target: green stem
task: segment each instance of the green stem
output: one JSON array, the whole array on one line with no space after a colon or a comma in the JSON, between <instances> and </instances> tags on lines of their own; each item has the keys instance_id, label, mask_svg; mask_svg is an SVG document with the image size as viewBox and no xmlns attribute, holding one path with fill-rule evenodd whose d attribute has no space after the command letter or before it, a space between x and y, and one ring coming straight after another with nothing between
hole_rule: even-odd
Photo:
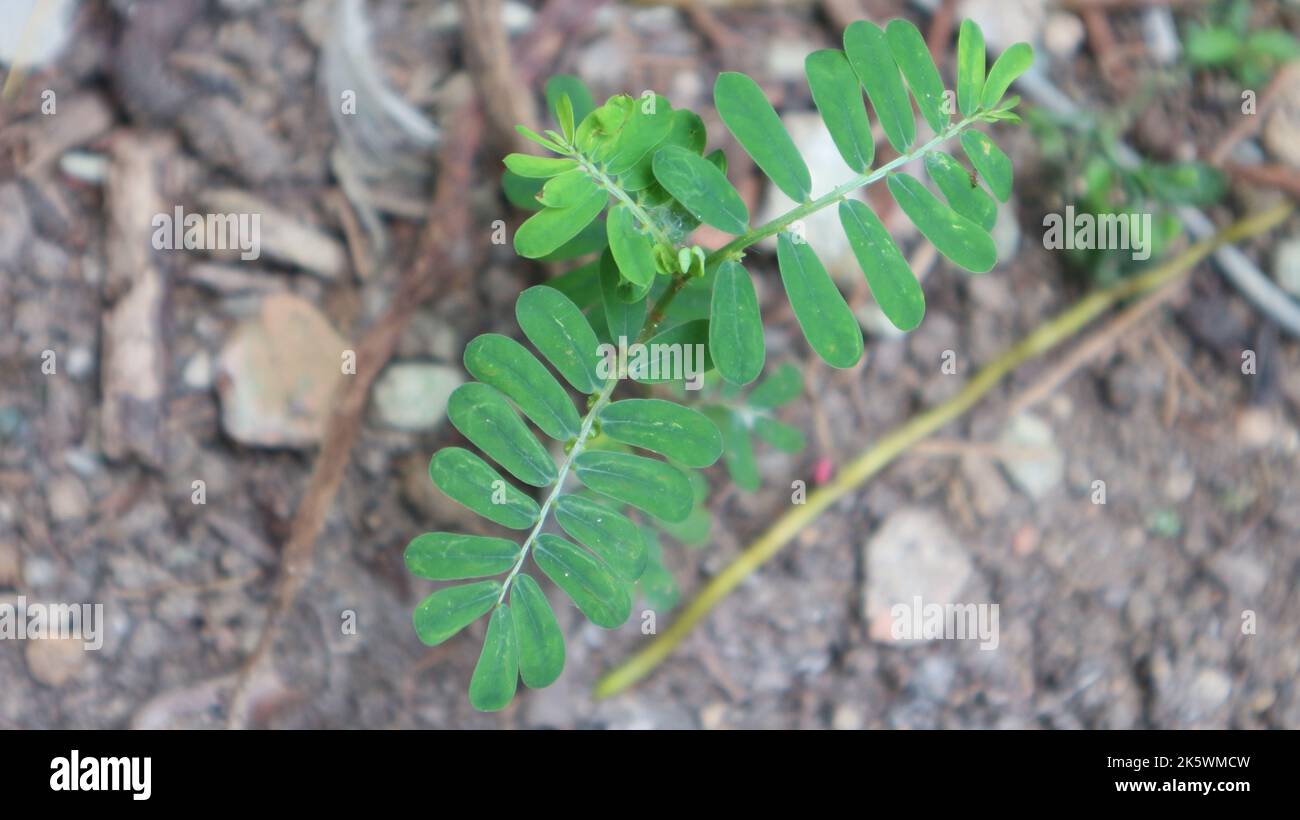
<instances>
[{"instance_id":1,"label":"green stem","mask_svg":"<svg viewBox=\"0 0 1300 820\"><path fill-rule=\"evenodd\" d=\"M710 253L706 258L706 267L728 258L735 258L742 250L767 237L777 234L794 222L841 200L857 188L870 185L885 177L892 171L924 155L980 119L977 113L950 126L924 144L878 168L858 175L817 199L809 201L766 223L738 237L722 247Z\"/></svg>"}]
</instances>

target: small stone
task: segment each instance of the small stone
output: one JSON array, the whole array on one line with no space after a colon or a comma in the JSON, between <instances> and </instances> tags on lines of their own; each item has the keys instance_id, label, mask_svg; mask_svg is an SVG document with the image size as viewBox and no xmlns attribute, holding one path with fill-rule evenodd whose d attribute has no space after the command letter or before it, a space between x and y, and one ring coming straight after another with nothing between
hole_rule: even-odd
<instances>
[{"instance_id":1,"label":"small stone","mask_svg":"<svg viewBox=\"0 0 1300 820\"><path fill-rule=\"evenodd\" d=\"M57 523L77 521L85 518L90 506L90 500L83 482L73 473L65 473L52 480L47 487L47 501L52 519Z\"/></svg>"},{"instance_id":2,"label":"small stone","mask_svg":"<svg viewBox=\"0 0 1300 820\"><path fill-rule=\"evenodd\" d=\"M973 573L973 565L965 550L939 516L923 509L905 508L891 514L866 544L868 579L864 609L871 640L893 644L892 630L894 618L891 609L899 603L911 607L919 595L923 604L953 604Z\"/></svg>"},{"instance_id":3,"label":"small stone","mask_svg":"<svg viewBox=\"0 0 1300 820\"><path fill-rule=\"evenodd\" d=\"M708 705L703 708L700 713L701 726L707 730L718 730L726 727L727 704L716 702Z\"/></svg>"},{"instance_id":4,"label":"small stone","mask_svg":"<svg viewBox=\"0 0 1300 820\"><path fill-rule=\"evenodd\" d=\"M1181 52L1181 45L1172 14L1168 8L1160 7L1151 7L1143 11L1142 30L1147 53L1157 64L1168 65L1176 63Z\"/></svg>"},{"instance_id":5,"label":"small stone","mask_svg":"<svg viewBox=\"0 0 1300 820\"><path fill-rule=\"evenodd\" d=\"M211 387L213 379L211 356L206 352L200 351L191 357L187 362L182 372L182 380L187 387L196 390L205 390Z\"/></svg>"},{"instance_id":6,"label":"small stone","mask_svg":"<svg viewBox=\"0 0 1300 820\"><path fill-rule=\"evenodd\" d=\"M1282 70L1293 72L1290 81L1280 81L1276 103L1265 124L1263 134L1263 142L1270 153L1294 168L1300 168L1300 82L1296 81L1300 69L1294 65Z\"/></svg>"},{"instance_id":7,"label":"small stone","mask_svg":"<svg viewBox=\"0 0 1300 820\"><path fill-rule=\"evenodd\" d=\"M94 358L90 349L80 345L72 348L68 355L68 374L75 379L81 379L87 376L92 372L94 365Z\"/></svg>"},{"instance_id":8,"label":"small stone","mask_svg":"<svg viewBox=\"0 0 1300 820\"><path fill-rule=\"evenodd\" d=\"M1234 593L1247 601L1255 599L1264 591L1269 579L1269 570L1257 560L1248 555L1239 555L1219 553L1210 562L1210 568L1219 579Z\"/></svg>"},{"instance_id":9,"label":"small stone","mask_svg":"<svg viewBox=\"0 0 1300 820\"><path fill-rule=\"evenodd\" d=\"M321 440L346 362L347 345L315 307L296 296L284 292L263 298L258 314L237 326L218 357L216 384L221 399L223 428L236 440L248 445L271 447L307 447Z\"/></svg>"},{"instance_id":10,"label":"small stone","mask_svg":"<svg viewBox=\"0 0 1300 820\"><path fill-rule=\"evenodd\" d=\"M992 52L1000 51L1014 43L1024 41L1032 45L1038 43L1048 14L1046 0L965 0L958 7L956 16L958 20L969 18L978 23ZM994 56L990 52L989 64L993 64Z\"/></svg>"},{"instance_id":11,"label":"small stone","mask_svg":"<svg viewBox=\"0 0 1300 820\"><path fill-rule=\"evenodd\" d=\"M422 363L397 363L389 366L380 377L374 389L374 412L380 422L395 429L414 432L431 429L438 425L445 416L448 398L453 391L465 381L460 369L445 365Z\"/></svg>"},{"instance_id":12,"label":"small stone","mask_svg":"<svg viewBox=\"0 0 1300 820\"><path fill-rule=\"evenodd\" d=\"M862 729L864 723L862 714L856 709L846 704L841 704L835 708L832 718L831 725L833 729L843 731L856 731Z\"/></svg>"},{"instance_id":13,"label":"small stone","mask_svg":"<svg viewBox=\"0 0 1300 820\"><path fill-rule=\"evenodd\" d=\"M1292 237L1278 244L1274 258L1274 278L1282 289L1295 296L1300 298L1300 237Z\"/></svg>"},{"instance_id":14,"label":"small stone","mask_svg":"<svg viewBox=\"0 0 1300 820\"><path fill-rule=\"evenodd\" d=\"M78 638L68 638L52 639L27 639L26 644L26 660L29 671L35 680L50 687L60 687L79 675L85 665L86 651L82 640Z\"/></svg>"},{"instance_id":15,"label":"small stone","mask_svg":"<svg viewBox=\"0 0 1300 820\"><path fill-rule=\"evenodd\" d=\"M1191 684L1189 695L1202 714L1211 712L1223 704L1228 698L1231 693L1232 685L1231 679L1221 670L1214 668L1204 668L1198 672Z\"/></svg>"},{"instance_id":16,"label":"small stone","mask_svg":"<svg viewBox=\"0 0 1300 820\"><path fill-rule=\"evenodd\" d=\"M1192 470L1184 468L1175 468L1167 476L1163 488L1166 499L1171 502L1177 503L1187 500L1191 495L1196 485L1196 474Z\"/></svg>"},{"instance_id":17,"label":"small stone","mask_svg":"<svg viewBox=\"0 0 1300 820\"><path fill-rule=\"evenodd\" d=\"M1064 475L1064 456L1056 445L1051 427L1045 422L1031 414L1021 414L1010 422L1000 439L1000 443L1009 448L1037 451L1042 454L1019 453L1003 459L1003 466L1013 482L1019 489L1034 499L1040 499L1062 482Z\"/></svg>"},{"instance_id":18,"label":"small stone","mask_svg":"<svg viewBox=\"0 0 1300 820\"><path fill-rule=\"evenodd\" d=\"M1066 12L1053 12L1048 15L1044 28L1043 35L1044 46L1056 57L1063 60L1069 60L1078 50L1084 40L1085 32L1083 22L1077 15Z\"/></svg>"}]
</instances>

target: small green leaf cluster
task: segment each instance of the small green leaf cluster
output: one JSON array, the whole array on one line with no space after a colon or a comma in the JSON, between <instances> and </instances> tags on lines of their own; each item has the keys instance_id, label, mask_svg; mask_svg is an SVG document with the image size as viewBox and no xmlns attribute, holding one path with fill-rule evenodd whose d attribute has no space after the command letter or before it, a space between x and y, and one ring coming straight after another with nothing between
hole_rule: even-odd
<instances>
[{"instance_id":1,"label":"small green leaf cluster","mask_svg":"<svg viewBox=\"0 0 1300 820\"><path fill-rule=\"evenodd\" d=\"M1246 88L1258 91L1282 65L1300 56L1300 41L1284 29L1273 27L1249 30L1252 3L1247 0L1237 0L1221 7L1223 11L1209 24L1190 23L1183 34L1187 61L1194 67L1207 68L1226 68Z\"/></svg>"}]
</instances>

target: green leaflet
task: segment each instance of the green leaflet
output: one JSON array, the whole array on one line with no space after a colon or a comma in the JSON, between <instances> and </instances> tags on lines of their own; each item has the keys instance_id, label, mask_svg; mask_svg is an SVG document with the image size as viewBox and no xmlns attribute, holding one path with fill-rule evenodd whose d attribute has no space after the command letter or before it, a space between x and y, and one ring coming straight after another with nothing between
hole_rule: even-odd
<instances>
[{"instance_id":1,"label":"green leaflet","mask_svg":"<svg viewBox=\"0 0 1300 820\"><path fill-rule=\"evenodd\" d=\"M650 236L640 230L635 217L625 204L618 204L609 209L606 224L609 247L617 264L617 271L625 279L639 287L646 287L653 281L657 273L654 256L654 244Z\"/></svg>"},{"instance_id":2,"label":"green leaflet","mask_svg":"<svg viewBox=\"0 0 1300 820\"><path fill-rule=\"evenodd\" d=\"M611 253L603 253L600 261L601 297L608 330L612 343L617 345L620 338L625 338L629 345L638 337L646 316L647 306L645 299L629 303L620 297L621 278Z\"/></svg>"},{"instance_id":3,"label":"green leaflet","mask_svg":"<svg viewBox=\"0 0 1300 820\"><path fill-rule=\"evenodd\" d=\"M514 206L522 210L535 211L539 210L541 206L537 199L543 183L541 179L523 177L506 169L502 176L501 185L507 199Z\"/></svg>"},{"instance_id":4,"label":"green leaflet","mask_svg":"<svg viewBox=\"0 0 1300 820\"><path fill-rule=\"evenodd\" d=\"M765 346L762 322L754 286L747 271L739 263L728 259L719 266L714 286L710 310L709 339L709 351L720 374L728 381L739 385L748 384L761 373L765 359Z\"/></svg>"},{"instance_id":5,"label":"green leaflet","mask_svg":"<svg viewBox=\"0 0 1300 820\"><path fill-rule=\"evenodd\" d=\"M804 433L797 428L774 419L759 416L754 419L754 434L765 442L777 449L789 453L797 453L803 450L806 443Z\"/></svg>"},{"instance_id":6,"label":"green leaflet","mask_svg":"<svg viewBox=\"0 0 1300 820\"><path fill-rule=\"evenodd\" d=\"M747 230L749 215L744 202L722 172L714 164L685 148L670 145L660 149L654 155L653 168L656 179L688 212L701 221L728 233L739 235Z\"/></svg>"},{"instance_id":7,"label":"green leaflet","mask_svg":"<svg viewBox=\"0 0 1300 820\"><path fill-rule=\"evenodd\" d=\"M837 49L825 49L810 54L805 60L805 71L814 102L842 158L853 171L863 173L870 167L874 157L874 141L862 96L862 89L845 55Z\"/></svg>"},{"instance_id":8,"label":"green leaflet","mask_svg":"<svg viewBox=\"0 0 1300 820\"><path fill-rule=\"evenodd\" d=\"M721 440L718 430L710 420L696 410L668 401L657 399L625 399L608 405L602 409L599 418L602 432L617 441L655 452L689 467L702 468L712 465L721 455Z\"/></svg>"},{"instance_id":9,"label":"green leaflet","mask_svg":"<svg viewBox=\"0 0 1300 820\"><path fill-rule=\"evenodd\" d=\"M663 565L662 552L657 535L651 528L645 528L643 532L648 557L646 569L638 583L638 589L645 600L653 609L668 610L675 606L679 598L679 590L676 582L672 575Z\"/></svg>"},{"instance_id":10,"label":"green leaflet","mask_svg":"<svg viewBox=\"0 0 1300 820\"><path fill-rule=\"evenodd\" d=\"M962 132L960 142L968 158L997 198L1004 203L1010 197L1012 182L1012 165L1006 154L983 133L972 131Z\"/></svg>"},{"instance_id":11,"label":"green leaflet","mask_svg":"<svg viewBox=\"0 0 1300 820\"><path fill-rule=\"evenodd\" d=\"M468 439L509 472L523 482L538 487L547 486L555 480L557 472L551 457L519 418L501 393L491 386L476 382L469 382L458 387L448 399L447 414L453 425Z\"/></svg>"},{"instance_id":12,"label":"green leaflet","mask_svg":"<svg viewBox=\"0 0 1300 820\"><path fill-rule=\"evenodd\" d=\"M712 518L707 508L697 504L687 518L680 522L670 522L655 518L655 523L667 534L684 544L698 546L707 543L710 539ZM646 575L651 571L648 565ZM644 574L642 580L646 579Z\"/></svg>"},{"instance_id":13,"label":"green leaflet","mask_svg":"<svg viewBox=\"0 0 1300 820\"><path fill-rule=\"evenodd\" d=\"M957 99L960 112L966 116L972 115L980 106L985 80L985 65L986 57L984 41L981 29L973 20L967 19L962 21L959 32L957 60Z\"/></svg>"},{"instance_id":14,"label":"green leaflet","mask_svg":"<svg viewBox=\"0 0 1300 820\"><path fill-rule=\"evenodd\" d=\"M749 492L757 491L761 483L751 437L738 413L721 407L710 408L710 414L716 421L722 433L724 445L724 464L734 483L740 488Z\"/></svg>"},{"instance_id":15,"label":"green leaflet","mask_svg":"<svg viewBox=\"0 0 1300 820\"><path fill-rule=\"evenodd\" d=\"M558 74L550 77L546 82L544 92L548 109L554 113L557 109L557 104L560 96L565 94L569 97L574 119L577 123L583 121L586 117L596 106L589 90L582 80L575 76L566 74Z\"/></svg>"},{"instance_id":16,"label":"green leaflet","mask_svg":"<svg viewBox=\"0 0 1300 820\"><path fill-rule=\"evenodd\" d=\"M866 21L857 21L847 27L843 36L844 49L851 66L865 89L890 144L900 153L905 153L915 140L915 123L910 101L882 30L874 24Z\"/></svg>"},{"instance_id":17,"label":"green leaflet","mask_svg":"<svg viewBox=\"0 0 1300 820\"><path fill-rule=\"evenodd\" d=\"M537 503L501 477L493 468L472 452L458 447L447 447L438 451L431 459L429 473L436 486L449 497L474 512L509 529L523 530L534 525L540 513Z\"/></svg>"},{"instance_id":18,"label":"green leaflet","mask_svg":"<svg viewBox=\"0 0 1300 820\"><path fill-rule=\"evenodd\" d=\"M534 552L535 561L545 574L566 593L586 618L599 627L613 629L625 623L631 612L631 597L628 585L614 577L607 566L591 554L557 536L547 533L539 536Z\"/></svg>"},{"instance_id":19,"label":"green leaflet","mask_svg":"<svg viewBox=\"0 0 1300 820\"><path fill-rule=\"evenodd\" d=\"M811 188L810 174L801 156L763 91L751 77L737 72L723 72L717 78L714 88L714 102L720 118L757 165L794 202L803 202L808 199Z\"/></svg>"},{"instance_id":20,"label":"green leaflet","mask_svg":"<svg viewBox=\"0 0 1300 820\"><path fill-rule=\"evenodd\" d=\"M567 296L579 309L585 309L601 299L600 260L598 259L580 266L549 280L545 284Z\"/></svg>"},{"instance_id":21,"label":"green leaflet","mask_svg":"<svg viewBox=\"0 0 1300 820\"><path fill-rule=\"evenodd\" d=\"M514 340L500 334L488 333L474 338L465 349L464 366L475 379L497 389L514 402L527 417L551 438L563 441L576 436L580 429L580 419L572 401L548 370L523 346Z\"/></svg>"},{"instance_id":22,"label":"green leaflet","mask_svg":"<svg viewBox=\"0 0 1300 820\"><path fill-rule=\"evenodd\" d=\"M584 394L594 393L602 384L596 372L598 342L595 333L577 306L557 290L543 285L529 288L521 293L516 304L516 319L525 335L533 345L575 389Z\"/></svg>"},{"instance_id":23,"label":"green leaflet","mask_svg":"<svg viewBox=\"0 0 1300 820\"><path fill-rule=\"evenodd\" d=\"M887 24L885 32L890 51L902 72L924 118L937 135L949 124L949 113L944 111L944 89L942 80L923 37L915 25L905 19L894 19Z\"/></svg>"},{"instance_id":24,"label":"green leaflet","mask_svg":"<svg viewBox=\"0 0 1300 820\"><path fill-rule=\"evenodd\" d=\"M516 125L515 128L518 133L533 142L555 153L565 153L564 147L555 141L547 137L540 135L523 125Z\"/></svg>"},{"instance_id":25,"label":"green leaflet","mask_svg":"<svg viewBox=\"0 0 1300 820\"><path fill-rule=\"evenodd\" d=\"M1029 68L1033 60L1033 49L1024 42L1011 45L999 57L990 69L981 94L981 103L984 108L990 109L996 106L1012 82Z\"/></svg>"},{"instance_id":26,"label":"green leaflet","mask_svg":"<svg viewBox=\"0 0 1300 820\"><path fill-rule=\"evenodd\" d=\"M996 221L997 213L997 204L954 158L942 151L935 151L925 156L925 166L929 176L943 193L949 204L955 211L978 225L986 231L991 231Z\"/></svg>"},{"instance_id":27,"label":"green leaflet","mask_svg":"<svg viewBox=\"0 0 1300 820\"><path fill-rule=\"evenodd\" d=\"M526 258L540 258L556 250L578 234L600 214L608 198L606 193L582 173L578 172L586 182L585 188L572 177L572 192L567 186L554 194L567 204L557 207L545 207L525 221L516 232L514 242L515 252ZM571 172L553 178L547 183L547 187L559 180L565 180ZM547 199L547 188L543 189L543 200Z\"/></svg>"},{"instance_id":28,"label":"green leaflet","mask_svg":"<svg viewBox=\"0 0 1300 820\"><path fill-rule=\"evenodd\" d=\"M638 365L635 358L629 362L629 376L639 383L653 384L667 382L688 381L687 376L697 380L714 367L708 348L709 320L699 319L684 322L660 331L647 342L643 365ZM688 374L688 367L693 370Z\"/></svg>"},{"instance_id":29,"label":"green leaflet","mask_svg":"<svg viewBox=\"0 0 1300 820\"><path fill-rule=\"evenodd\" d=\"M694 112L684 109L673 110L671 128L668 135L660 146L673 145L679 146L698 154L702 152L706 139L706 130L702 119ZM625 190L633 192L645 190L654 185L653 150L620 177L620 182Z\"/></svg>"},{"instance_id":30,"label":"green leaflet","mask_svg":"<svg viewBox=\"0 0 1300 820\"><path fill-rule=\"evenodd\" d=\"M509 705L516 691L518 676L518 650L516 630L510 607L503 603L495 608L490 619L481 653L473 673L468 692L471 705L481 711L497 711Z\"/></svg>"},{"instance_id":31,"label":"green leaflet","mask_svg":"<svg viewBox=\"0 0 1300 820\"><path fill-rule=\"evenodd\" d=\"M528 687L536 689L547 687L561 675L565 661L565 648L563 636L554 612L536 581L526 573L519 573L512 583L510 598L518 642L518 659L520 676Z\"/></svg>"},{"instance_id":32,"label":"green leaflet","mask_svg":"<svg viewBox=\"0 0 1300 820\"><path fill-rule=\"evenodd\" d=\"M804 334L814 351L828 364L837 368L848 368L857 363L865 349L862 332L849 306L807 242L793 243L789 234L782 232L778 238L778 260L781 277L789 301Z\"/></svg>"},{"instance_id":33,"label":"green leaflet","mask_svg":"<svg viewBox=\"0 0 1300 820\"><path fill-rule=\"evenodd\" d=\"M418 637L425 645L434 646L440 644L489 611L496 604L503 587L498 579L446 587L433 593L417 606L413 614L413 624Z\"/></svg>"},{"instance_id":34,"label":"green leaflet","mask_svg":"<svg viewBox=\"0 0 1300 820\"><path fill-rule=\"evenodd\" d=\"M924 294L906 261L879 219L868 206L858 200L848 199L839 205L840 220L858 262L863 271L875 299L890 322L901 330L907 331L917 327L924 315L925 305Z\"/></svg>"},{"instance_id":35,"label":"green leaflet","mask_svg":"<svg viewBox=\"0 0 1300 820\"><path fill-rule=\"evenodd\" d=\"M404 559L408 570L418 577L434 580L459 580L499 574L512 568L522 551L518 544L508 539L443 532L431 532L418 536L409 543L404 553Z\"/></svg>"},{"instance_id":36,"label":"green leaflet","mask_svg":"<svg viewBox=\"0 0 1300 820\"><path fill-rule=\"evenodd\" d=\"M601 250L607 245L605 220L598 218L591 222L574 236L555 250L539 258L540 261L546 262L571 260Z\"/></svg>"},{"instance_id":37,"label":"green leaflet","mask_svg":"<svg viewBox=\"0 0 1300 820\"><path fill-rule=\"evenodd\" d=\"M670 103L662 96L655 95L651 98L641 97L634 100L630 117L611 147L605 171L612 175L620 175L631 169L655 147L668 137L672 127L673 113Z\"/></svg>"},{"instance_id":38,"label":"green leaflet","mask_svg":"<svg viewBox=\"0 0 1300 820\"><path fill-rule=\"evenodd\" d=\"M690 482L680 470L666 463L635 455L615 452L588 451L580 454L574 461L574 471L581 482L589 488L603 495L628 504L661 519L677 522L686 518L692 509L694 500Z\"/></svg>"},{"instance_id":39,"label":"green leaflet","mask_svg":"<svg viewBox=\"0 0 1300 820\"><path fill-rule=\"evenodd\" d=\"M608 159L622 132L632 117L635 101L627 95L616 95L591 111L578 126L574 142L581 151L599 160Z\"/></svg>"},{"instance_id":40,"label":"green leaflet","mask_svg":"<svg viewBox=\"0 0 1300 820\"><path fill-rule=\"evenodd\" d=\"M623 581L634 582L640 577L645 567L646 553L640 531L631 520L601 504L580 495L561 495L556 504L556 521L568 535L592 551Z\"/></svg>"},{"instance_id":41,"label":"green leaflet","mask_svg":"<svg viewBox=\"0 0 1300 820\"><path fill-rule=\"evenodd\" d=\"M527 178L551 178L578 168L575 159L542 157L525 154L513 153L506 156L503 161L506 168L516 175Z\"/></svg>"},{"instance_id":42,"label":"green leaflet","mask_svg":"<svg viewBox=\"0 0 1300 820\"><path fill-rule=\"evenodd\" d=\"M777 370L762 381L750 392L747 401L748 406L759 409L773 409L796 399L802 394L803 382L799 370L788 362L782 364Z\"/></svg>"},{"instance_id":43,"label":"green leaflet","mask_svg":"<svg viewBox=\"0 0 1300 820\"><path fill-rule=\"evenodd\" d=\"M996 248L989 233L939 200L917 179L906 174L899 173L888 176L887 185L896 202L922 233L947 258L962 268L977 273L989 271L996 262Z\"/></svg>"}]
</instances>

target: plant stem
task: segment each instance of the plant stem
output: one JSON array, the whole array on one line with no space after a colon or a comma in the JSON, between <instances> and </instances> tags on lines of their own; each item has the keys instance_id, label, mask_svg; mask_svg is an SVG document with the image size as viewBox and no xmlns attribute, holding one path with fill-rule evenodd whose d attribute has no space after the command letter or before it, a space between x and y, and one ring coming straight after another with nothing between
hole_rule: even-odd
<instances>
[{"instance_id":1,"label":"plant stem","mask_svg":"<svg viewBox=\"0 0 1300 820\"><path fill-rule=\"evenodd\" d=\"M1195 244L1176 257L1141 275L1088 295L1044 323L979 371L955 397L899 425L846 465L833 481L808 495L805 502L782 515L732 563L712 579L666 631L652 640L649 645L603 676L594 687L594 696L601 699L617 694L643 678L664 661L691 631L741 582L769 560L824 511L886 467L913 445L964 414L1015 368L1072 338L1088 323L1118 303L1136 296L1148 294L1183 276L1219 246L1263 233L1283 222L1294 209L1288 201L1241 220L1209 239Z\"/></svg>"},{"instance_id":2,"label":"plant stem","mask_svg":"<svg viewBox=\"0 0 1300 820\"><path fill-rule=\"evenodd\" d=\"M841 200L855 189L875 183L886 176L892 171L924 155L980 119L980 115L976 114L953 124L924 144L878 168L858 175L822 196L798 206L784 214L740 236L706 256L706 268L722 260L735 257L744 249L764 238L777 234L794 222Z\"/></svg>"}]
</instances>

